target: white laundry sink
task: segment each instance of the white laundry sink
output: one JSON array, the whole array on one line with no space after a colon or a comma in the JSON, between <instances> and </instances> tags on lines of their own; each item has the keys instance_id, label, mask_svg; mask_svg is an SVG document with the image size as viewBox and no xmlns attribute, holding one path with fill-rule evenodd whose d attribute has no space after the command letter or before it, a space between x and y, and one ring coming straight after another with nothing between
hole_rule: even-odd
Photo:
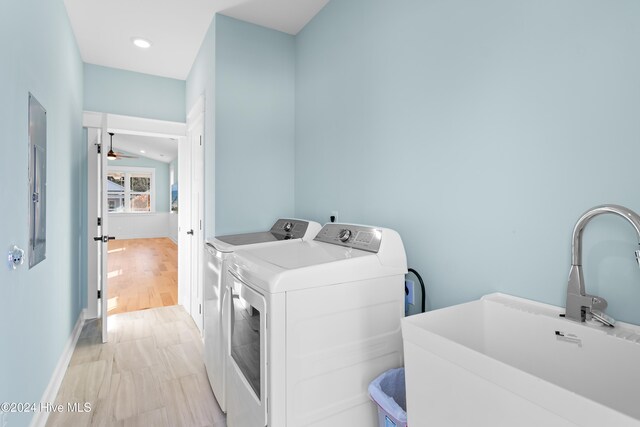
<instances>
[{"instance_id":1,"label":"white laundry sink","mask_svg":"<svg viewBox=\"0 0 640 427\"><path fill-rule=\"evenodd\" d=\"M640 327L618 322L614 328L574 322L560 317L565 309L503 294L491 294L472 302L405 318L402 323L405 357L408 423L411 427L434 426L640 426Z\"/></svg>"}]
</instances>

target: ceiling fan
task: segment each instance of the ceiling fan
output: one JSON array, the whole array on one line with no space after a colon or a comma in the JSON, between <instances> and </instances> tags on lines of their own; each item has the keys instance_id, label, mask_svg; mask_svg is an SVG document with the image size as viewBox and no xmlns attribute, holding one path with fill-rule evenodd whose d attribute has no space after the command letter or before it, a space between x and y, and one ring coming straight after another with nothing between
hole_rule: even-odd
<instances>
[{"instance_id":1,"label":"ceiling fan","mask_svg":"<svg viewBox=\"0 0 640 427\"><path fill-rule=\"evenodd\" d=\"M135 156L126 155L122 153L113 151L113 139L114 133L110 132L109 131L110 139L110 149L108 153L107 154L107 158L110 160L116 160L126 158L139 158Z\"/></svg>"}]
</instances>

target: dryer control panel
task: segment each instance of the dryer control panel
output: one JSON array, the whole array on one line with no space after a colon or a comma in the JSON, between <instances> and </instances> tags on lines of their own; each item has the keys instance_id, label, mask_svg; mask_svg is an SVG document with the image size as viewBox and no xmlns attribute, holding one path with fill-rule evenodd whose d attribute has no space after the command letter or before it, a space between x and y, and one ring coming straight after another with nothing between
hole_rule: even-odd
<instances>
[{"instance_id":1,"label":"dryer control panel","mask_svg":"<svg viewBox=\"0 0 640 427\"><path fill-rule=\"evenodd\" d=\"M348 224L343 224L331 223L325 225L317 235L314 240L367 251L377 253L380 247L382 236L382 230L374 227Z\"/></svg>"},{"instance_id":2,"label":"dryer control panel","mask_svg":"<svg viewBox=\"0 0 640 427\"><path fill-rule=\"evenodd\" d=\"M279 219L271 228L270 232L282 239L298 239L304 237L308 227L309 223L306 221L297 220L293 219Z\"/></svg>"}]
</instances>

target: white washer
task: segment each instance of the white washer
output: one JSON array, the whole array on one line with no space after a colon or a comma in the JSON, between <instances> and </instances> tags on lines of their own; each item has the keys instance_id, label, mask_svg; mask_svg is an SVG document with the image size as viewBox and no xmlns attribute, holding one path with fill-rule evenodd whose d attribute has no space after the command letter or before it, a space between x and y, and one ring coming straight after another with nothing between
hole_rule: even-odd
<instances>
[{"instance_id":1,"label":"white washer","mask_svg":"<svg viewBox=\"0 0 640 427\"><path fill-rule=\"evenodd\" d=\"M290 244L304 239L309 240L313 239L322 227L316 222L293 219L279 219L269 231L236 235L220 236L205 242L205 258L207 262L205 269L204 296L204 328L205 364L210 384L222 411L226 411L226 352L223 345L228 341L224 339L221 315L221 309L225 294L224 273L230 255L239 248L258 247L267 247Z\"/></svg>"},{"instance_id":2,"label":"white washer","mask_svg":"<svg viewBox=\"0 0 640 427\"><path fill-rule=\"evenodd\" d=\"M405 252L400 236L395 231L383 228L341 224L326 224L313 241L304 241L275 248L257 248L237 251L229 263L226 282L228 298L223 307L228 343L227 426L232 427L287 427L310 426L373 427L377 425L376 407L368 398L367 387L376 376L389 369L402 366L403 356L400 322L404 315L404 279L407 269Z\"/></svg>"}]
</instances>

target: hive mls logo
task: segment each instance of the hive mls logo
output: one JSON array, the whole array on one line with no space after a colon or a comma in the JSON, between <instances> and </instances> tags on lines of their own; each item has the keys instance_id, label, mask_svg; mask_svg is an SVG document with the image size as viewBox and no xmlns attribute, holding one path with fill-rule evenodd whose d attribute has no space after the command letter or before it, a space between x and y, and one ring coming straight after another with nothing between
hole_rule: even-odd
<instances>
[{"instance_id":1,"label":"hive mls logo","mask_svg":"<svg viewBox=\"0 0 640 427\"><path fill-rule=\"evenodd\" d=\"M87 402L83 403L85 404L81 404L78 402L74 402L76 403L67 403L67 411L70 412L80 413L87 412L91 412L91 403Z\"/></svg>"}]
</instances>

